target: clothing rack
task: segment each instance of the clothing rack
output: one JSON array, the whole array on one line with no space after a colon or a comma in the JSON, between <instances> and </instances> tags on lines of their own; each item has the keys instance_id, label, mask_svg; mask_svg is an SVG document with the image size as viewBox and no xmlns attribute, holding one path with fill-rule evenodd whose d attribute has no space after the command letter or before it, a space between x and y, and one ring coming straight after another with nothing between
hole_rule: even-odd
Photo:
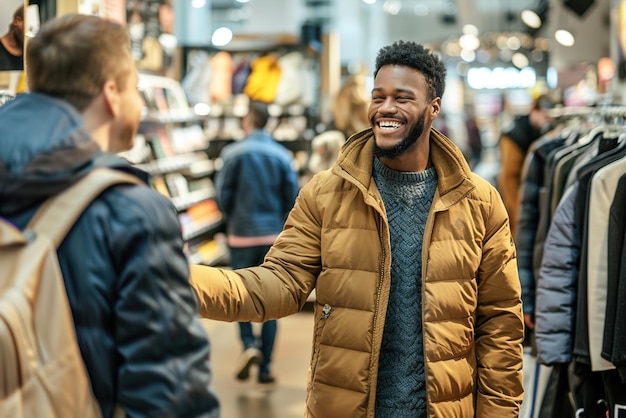
<instances>
[{"instance_id":1,"label":"clothing rack","mask_svg":"<svg viewBox=\"0 0 626 418\"><path fill-rule=\"evenodd\" d=\"M549 116L555 119L588 116L592 117L613 118L626 118L626 106L618 105L606 105L608 106L588 107L558 107L548 111Z\"/></svg>"}]
</instances>

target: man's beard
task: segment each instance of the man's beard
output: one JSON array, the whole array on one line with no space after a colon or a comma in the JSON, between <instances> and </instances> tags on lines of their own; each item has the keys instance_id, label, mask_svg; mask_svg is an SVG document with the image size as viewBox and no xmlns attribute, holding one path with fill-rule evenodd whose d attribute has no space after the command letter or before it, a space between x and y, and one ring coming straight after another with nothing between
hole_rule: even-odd
<instances>
[{"instance_id":1,"label":"man's beard","mask_svg":"<svg viewBox=\"0 0 626 418\"><path fill-rule=\"evenodd\" d=\"M381 148L375 142L374 147L374 156L379 158L383 157L384 158L392 159L400 155L417 142L418 138L422 135L425 127L425 113L427 109L426 107L409 133L400 143L390 148Z\"/></svg>"},{"instance_id":2,"label":"man's beard","mask_svg":"<svg viewBox=\"0 0 626 418\"><path fill-rule=\"evenodd\" d=\"M22 48L23 50L24 40L23 31L19 30L19 28L15 27L12 32L12 33L14 40L21 50Z\"/></svg>"}]
</instances>

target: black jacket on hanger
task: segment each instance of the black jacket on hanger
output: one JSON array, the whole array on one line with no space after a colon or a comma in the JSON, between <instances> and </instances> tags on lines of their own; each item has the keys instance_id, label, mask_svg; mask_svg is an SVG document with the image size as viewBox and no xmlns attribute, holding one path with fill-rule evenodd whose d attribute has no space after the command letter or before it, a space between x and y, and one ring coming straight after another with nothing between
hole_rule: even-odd
<instances>
[{"instance_id":1,"label":"black jacket on hanger","mask_svg":"<svg viewBox=\"0 0 626 418\"><path fill-rule=\"evenodd\" d=\"M608 278L606 315L602 350L601 354L603 358L613 363L619 372L622 381L626 383L626 248L624 244L626 237L626 175L622 175L619 181L609 215L608 259L607 272Z\"/></svg>"}]
</instances>

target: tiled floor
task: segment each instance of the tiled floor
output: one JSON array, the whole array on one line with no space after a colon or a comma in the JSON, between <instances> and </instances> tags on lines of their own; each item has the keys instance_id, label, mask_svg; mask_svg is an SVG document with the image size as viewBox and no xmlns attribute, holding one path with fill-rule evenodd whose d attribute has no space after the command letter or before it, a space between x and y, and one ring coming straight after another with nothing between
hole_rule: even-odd
<instances>
[{"instance_id":1,"label":"tiled floor","mask_svg":"<svg viewBox=\"0 0 626 418\"><path fill-rule=\"evenodd\" d=\"M311 351L313 315L309 310L278 320L278 327L276 343L274 351L272 371L277 380L276 384L270 389L256 383L256 367L253 368L250 379L243 383L234 378L234 365L241 352L241 346L238 335L238 327L236 323L231 323L203 320L210 338L212 349L211 365L213 372L213 383L221 403L221 418L303 418L306 393L306 380Z\"/></svg>"}]
</instances>

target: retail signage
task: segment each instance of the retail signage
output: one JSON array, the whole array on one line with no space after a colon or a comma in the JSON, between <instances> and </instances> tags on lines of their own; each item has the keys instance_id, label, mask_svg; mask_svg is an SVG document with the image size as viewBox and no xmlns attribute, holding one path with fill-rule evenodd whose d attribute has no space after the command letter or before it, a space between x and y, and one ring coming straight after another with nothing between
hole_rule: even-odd
<instances>
[{"instance_id":1,"label":"retail signage","mask_svg":"<svg viewBox=\"0 0 626 418\"><path fill-rule=\"evenodd\" d=\"M536 81L536 73L533 68L527 67L520 70L514 67L498 67L492 68L486 67L470 68L467 74L466 81L469 87L475 89L502 89L525 88L529 88L535 85Z\"/></svg>"}]
</instances>

